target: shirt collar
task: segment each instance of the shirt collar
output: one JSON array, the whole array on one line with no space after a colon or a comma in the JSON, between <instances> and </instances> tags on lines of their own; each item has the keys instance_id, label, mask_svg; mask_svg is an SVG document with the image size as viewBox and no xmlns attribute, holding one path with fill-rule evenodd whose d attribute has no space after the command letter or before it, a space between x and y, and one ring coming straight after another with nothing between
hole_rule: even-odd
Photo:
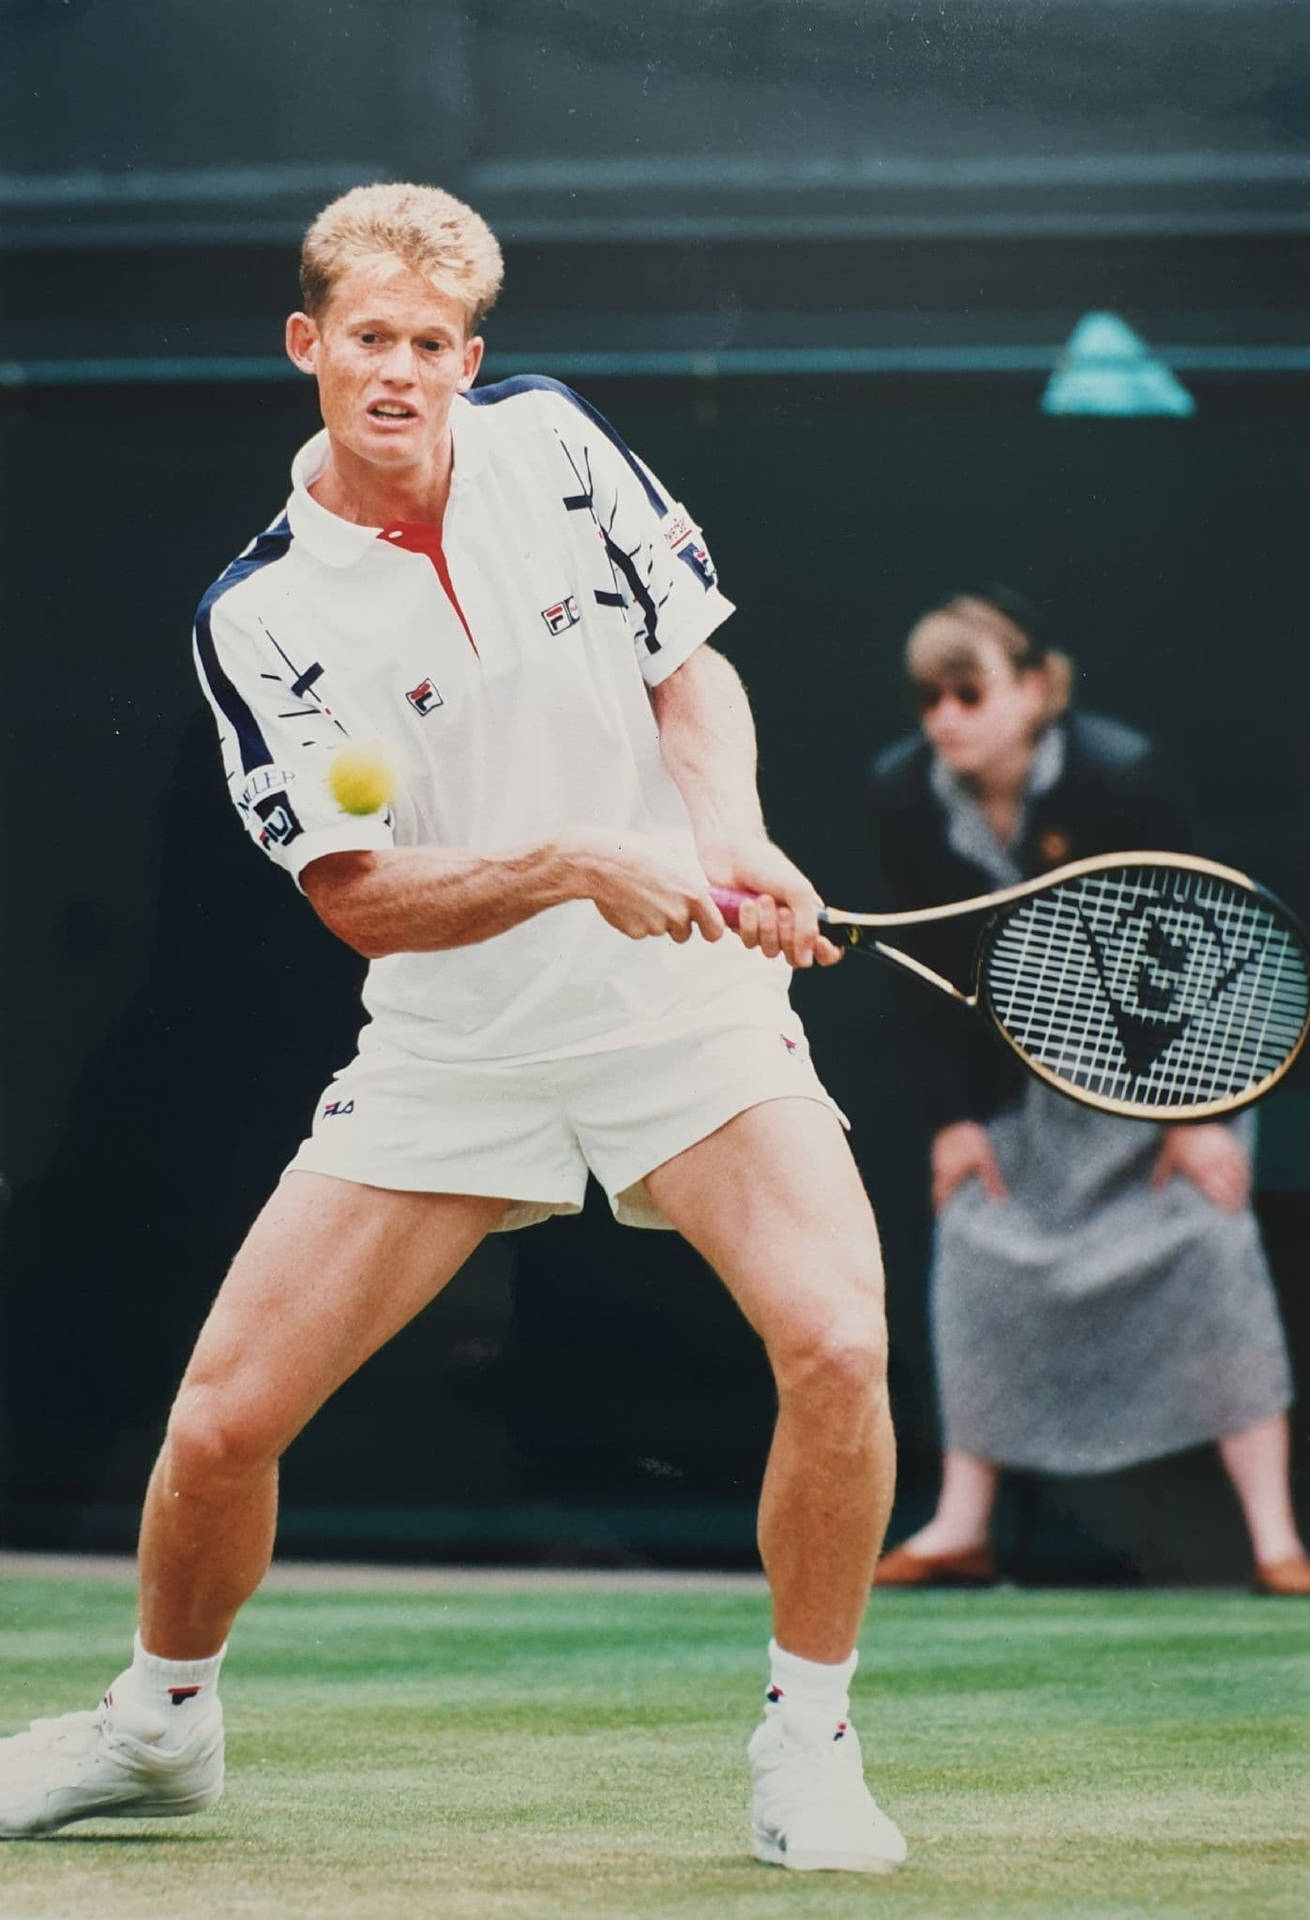
<instances>
[{"instance_id":1,"label":"shirt collar","mask_svg":"<svg viewBox=\"0 0 1310 1920\"><path fill-rule=\"evenodd\" d=\"M292 491L286 508L293 535L317 558L331 566L344 567L355 563L378 539L381 529L348 521L322 506L308 490L324 471L330 449L325 428L309 440L296 454L291 467ZM486 459L486 429L477 407L458 394L452 402L450 418L454 451L452 491L463 487Z\"/></svg>"},{"instance_id":2,"label":"shirt collar","mask_svg":"<svg viewBox=\"0 0 1310 1920\"><path fill-rule=\"evenodd\" d=\"M452 401L450 419L454 452L452 488L462 488L484 465L488 455L488 422L486 405L463 395L456 395Z\"/></svg>"},{"instance_id":3,"label":"shirt collar","mask_svg":"<svg viewBox=\"0 0 1310 1920\"><path fill-rule=\"evenodd\" d=\"M322 430L303 446L296 455L291 468L292 492L287 504L287 513L293 536L317 558L331 566L342 567L352 564L378 539L380 528L359 525L334 514L315 500L309 489L322 473L327 462L329 446L327 431Z\"/></svg>"},{"instance_id":4,"label":"shirt collar","mask_svg":"<svg viewBox=\"0 0 1310 1920\"><path fill-rule=\"evenodd\" d=\"M1047 727L1036 744L1030 763L1026 787L1026 797L1031 798L1044 794L1057 784L1063 773L1065 761L1065 734L1062 725L1052 724Z\"/></svg>"}]
</instances>

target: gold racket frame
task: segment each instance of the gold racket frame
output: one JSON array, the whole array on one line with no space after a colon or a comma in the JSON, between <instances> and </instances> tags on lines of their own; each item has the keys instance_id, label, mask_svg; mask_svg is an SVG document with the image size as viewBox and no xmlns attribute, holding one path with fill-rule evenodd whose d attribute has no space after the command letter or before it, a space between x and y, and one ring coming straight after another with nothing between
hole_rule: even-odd
<instances>
[{"instance_id":1,"label":"gold racket frame","mask_svg":"<svg viewBox=\"0 0 1310 1920\"><path fill-rule=\"evenodd\" d=\"M1037 878L1010 887L937 907L889 913L864 914L826 907L820 916L826 932L839 944L875 953L901 970L916 975L968 1008L985 1014L1026 1070L1077 1104L1131 1119L1168 1125L1221 1118L1262 1100L1290 1070L1310 1033L1310 1006L1295 1042L1278 1068L1255 1087L1220 1100L1156 1109L1075 1088L1026 1053L1006 1030L981 987L981 975L995 914L1007 906L1069 880L1119 867L1150 866L1189 872L1225 881L1246 891L1282 916L1299 941L1310 972L1310 942L1300 920L1280 899L1246 873L1201 857L1151 850L1116 852L1082 859L1051 869ZM990 916L977 941L973 965L974 987L969 994L914 957L879 940L866 938L864 932L923 925L978 913Z\"/></svg>"}]
</instances>

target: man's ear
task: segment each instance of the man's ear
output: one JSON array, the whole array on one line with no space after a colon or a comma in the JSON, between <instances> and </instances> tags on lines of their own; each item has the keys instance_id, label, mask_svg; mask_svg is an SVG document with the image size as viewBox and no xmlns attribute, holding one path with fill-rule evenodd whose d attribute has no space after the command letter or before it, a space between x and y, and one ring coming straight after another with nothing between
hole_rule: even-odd
<instances>
[{"instance_id":1,"label":"man's ear","mask_svg":"<svg viewBox=\"0 0 1310 1920\"><path fill-rule=\"evenodd\" d=\"M288 356L294 365L303 372L312 375L316 372L316 349L319 336L316 322L305 313L297 311L288 317L285 334L285 348Z\"/></svg>"},{"instance_id":2,"label":"man's ear","mask_svg":"<svg viewBox=\"0 0 1310 1920\"><path fill-rule=\"evenodd\" d=\"M465 343L461 375L458 385L459 392L467 392L475 382L482 361L484 350L484 342L481 336L474 336Z\"/></svg>"}]
</instances>

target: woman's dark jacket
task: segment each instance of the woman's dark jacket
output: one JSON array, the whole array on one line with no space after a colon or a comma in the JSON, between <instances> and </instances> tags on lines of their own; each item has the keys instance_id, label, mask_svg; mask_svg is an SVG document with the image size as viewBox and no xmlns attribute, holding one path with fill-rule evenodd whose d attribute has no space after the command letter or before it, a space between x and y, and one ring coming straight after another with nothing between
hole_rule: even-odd
<instances>
[{"instance_id":1,"label":"woman's dark jacket","mask_svg":"<svg viewBox=\"0 0 1310 1920\"><path fill-rule=\"evenodd\" d=\"M1030 799L1021 840L1011 851L1023 879L1079 858L1120 850L1185 851L1183 816L1167 787L1150 740L1123 724L1094 714L1072 714L1057 722L1064 735L1064 768L1049 790ZM871 775L872 823L883 905L890 910L931 906L996 890L996 878L948 844L946 810L930 785L931 749L918 734L890 747L875 760ZM934 1131L957 1119L983 1120L1019 1099L1026 1075L988 1024L917 981L904 980L896 995L908 1074L921 1093L926 1118ZM981 922L972 920L915 931L904 939L908 950L960 986L971 985L973 952Z\"/></svg>"}]
</instances>

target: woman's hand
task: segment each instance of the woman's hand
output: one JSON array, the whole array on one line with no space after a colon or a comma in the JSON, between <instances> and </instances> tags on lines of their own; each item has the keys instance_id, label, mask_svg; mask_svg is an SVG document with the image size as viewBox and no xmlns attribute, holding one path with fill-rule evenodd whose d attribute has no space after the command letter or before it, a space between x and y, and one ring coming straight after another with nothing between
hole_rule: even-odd
<instances>
[{"instance_id":1,"label":"woman's hand","mask_svg":"<svg viewBox=\"0 0 1310 1920\"><path fill-rule=\"evenodd\" d=\"M1191 1181L1217 1208L1234 1215L1243 1209L1250 1194L1251 1174L1250 1158L1227 1126L1219 1122L1168 1128L1149 1180L1152 1190L1162 1190L1176 1173Z\"/></svg>"},{"instance_id":2,"label":"woman's hand","mask_svg":"<svg viewBox=\"0 0 1310 1920\"><path fill-rule=\"evenodd\" d=\"M933 1139L930 1156L932 1205L939 1213L961 1185L970 1178L978 1178L989 1200L1000 1201L1008 1199L1009 1195L986 1130L976 1121L959 1121L942 1128Z\"/></svg>"}]
</instances>

